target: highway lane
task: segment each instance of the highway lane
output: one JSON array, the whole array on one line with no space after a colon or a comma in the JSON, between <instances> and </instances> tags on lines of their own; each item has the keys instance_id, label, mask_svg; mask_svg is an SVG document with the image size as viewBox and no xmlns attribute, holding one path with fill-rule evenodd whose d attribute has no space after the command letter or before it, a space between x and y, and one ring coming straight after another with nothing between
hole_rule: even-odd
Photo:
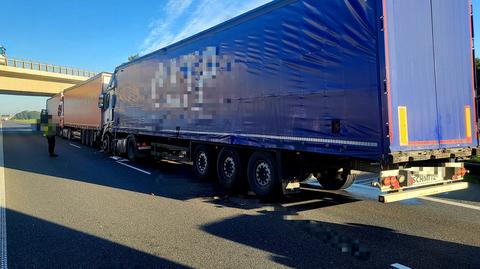
<instances>
[{"instance_id":1,"label":"highway lane","mask_svg":"<svg viewBox=\"0 0 480 269\"><path fill-rule=\"evenodd\" d=\"M194 178L188 165L160 162L141 163L119 162L95 150L73 142L57 139L58 158L50 158L47 153L46 140L37 133L13 129L7 122L3 135L3 148L5 163L7 252L9 267L103 267L109 265L125 268L134 266L164 268L279 268L286 267L309 268L393 268L392 263L414 268L480 268L480 211L459 206L419 199L386 205L375 202L375 193L363 184L359 184L344 192L307 192L275 202L261 201L247 194L228 196L212 181L201 181ZM445 195L441 198L462 204L479 205L478 185L465 192Z\"/></svg>"}]
</instances>

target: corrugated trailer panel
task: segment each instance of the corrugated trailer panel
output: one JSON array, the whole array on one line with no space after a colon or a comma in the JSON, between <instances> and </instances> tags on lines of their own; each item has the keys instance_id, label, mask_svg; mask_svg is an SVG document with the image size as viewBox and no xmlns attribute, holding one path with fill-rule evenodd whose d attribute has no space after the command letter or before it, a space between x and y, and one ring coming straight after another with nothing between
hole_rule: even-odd
<instances>
[{"instance_id":1,"label":"corrugated trailer panel","mask_svg":"<svg viewBox=\"0 0 480 269\"><path fill-rule=\"evenodd\" d=\"M102 128L102 115L101 110L98 106L99 95L105 90L110 80L111 74L105 73L101 73L87 81L68 89L64 93L64 125L66 126L82 128Z\"/></svg>"},{"instance_id":2,"label":"corrugated trailer panel","mask_svg":"<svg viewBox=\"0 0 480 269\"><path fill-rule=\"evenodd\" d=\"M377 159L381 156L382 130L380 115L377 46L378 21L375 1L341 0L320 1L316 0L291 1L277 1L174 45L117 68L116 73L117 97L116 116L118 129L152 135L177 136L191 139L268 148L300 150L321 153L329 153L362 158Z\"/></svg>"},{"instance_id":3,"label":"corrugated trailer panel","mask_svg":"<svg viewBox=\"0 0 480 269\"><path fill-rule=\"evenodd\" d=\"M433 50L431 8L429 0L411 0L393 1L387 0L387 11L385 23L388 44L387 51L387 61L389 72L389 97L391 101L390 111L391 117L390 129L391 128L391 151L439 148L434 145L419 145L420 141L438 141L437 122L437 112L435 86L435 66Z\"/></svg>"},{"instance_id":4,"label":"corrugated trailer panel","mask_svg":"<svg viewBox=\"0 0 480 269\"><path fill-rule=\"evenodd\" d=\"M61 117L62 109L59 107L61 102L61 94L58 94L52 97L47 100L47 106L48 115L51 115L52 117L52 123L56 124L59 126L61 126Z\"/></svg>"},{"instance_id":5,"label":"corrugated trailer panel","mask_svg":"<svg viewBox=\"0 0 480 269\"><path fill-rule=\"evenodd\" d=\"M472 39L470 19L470 1L466 0L443 0L441 1L432 1L433 23L433 32L435 48L434 52L435 56L436 83L439 125L439 138L441 147L455 147L476 146L476 118L474 96L474 89L472 45Z\"/></svg>"},{"instance_id":6,"label":"corrugated trailer panel","mask_svg":"<svg viewBox=\"0 0 480 269\"><path fill-rule=\"evenodd\" d=\"M390 105L389 104L390 148L391 152L450 148L477 147L476 115L473 88L473 70L469 0L383 0L385 16L386 55Z\"/></svg>"}]
</instances>

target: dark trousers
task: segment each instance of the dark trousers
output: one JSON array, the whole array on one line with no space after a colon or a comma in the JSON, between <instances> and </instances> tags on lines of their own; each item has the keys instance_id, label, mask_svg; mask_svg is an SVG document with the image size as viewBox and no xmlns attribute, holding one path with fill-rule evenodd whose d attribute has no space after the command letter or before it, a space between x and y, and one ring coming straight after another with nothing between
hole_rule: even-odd
<instances>
[{"instance_id":1,"label":"dark trousers","mask_svg":"<svg viewBox=\"0 0 480 269\"><path fill-rule=\"evenodd\" d=\"M48 151L50 155L56 154L55 153L55 136L53 135L49 135L48 137L47 135L48 145Z\"/></svg>"}]
</instances>

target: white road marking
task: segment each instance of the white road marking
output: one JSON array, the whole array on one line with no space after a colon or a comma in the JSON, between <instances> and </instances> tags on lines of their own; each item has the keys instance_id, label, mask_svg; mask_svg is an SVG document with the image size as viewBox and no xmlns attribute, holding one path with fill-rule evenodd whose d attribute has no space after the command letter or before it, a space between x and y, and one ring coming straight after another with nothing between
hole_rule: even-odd
<instances>
[{"instance_id":1,"label":"white road marking","mask_svg":"<svg viewBox=\"0 0 480 269\"><path fill-rule=\"evenodd\" d=\"M4 163L3 140L3 128L1 120L0 123L0 269L7 269L7 244L6 221L6 206L5 185L5 176Z\"/></svg>"},{"instance_id":2,"label":"white road marking","mask_svg":"<svg viewBox=\"0 0 480 269\"><path fill-rule=\"evenodd\" d=\"M140 172L144 173L148 175L151 175L151 173L149 172L138 168L130 165L123 162L117 161L117 163L130 168Z\"/></svg>"},{"instance_id":3,"label":"white road marking","mask_svg":"<svg viewBox=\"0 0 480 269\"><path fill-rule=\"evenodd\" d=\"M81 147L77 145L71 143L68 145L75 147L79 149L81 149Z\"/></svg>"},{"instance_id":4,"label":"white road marking","mask_svg":"<svg viewBox=\"0 0 480 269\"><path fill-rule=\"evenodd\" d=\"M397 263L393 263L395 264L391 264L392 267L400 269L411 269L411 268L404 265Z\"/></svg>"},{"instance_id":5,"label":"white road marking","mask_svg":"<svg viewBox=\"0 0 480 269\"><path fill-rule=\"evenodd\" d=\"M435 202L451 205L466 208L480 211L480 206L476 206L467 204L460 203L442 199L438 198L430 197L419 197L419 199Z\"/></svg>"},{"instance_id":6,"label":"white road marking","mask_svg":"<svg viewBox=\"0 0 480 269\"><path fill-rule=\"evenodd\" d=\"M129 162L129 160L118 156L110 156L109 158L114 160L118 162Z\"/></svg>"},{"instance_id":7,"label":"white road marking","mask_svg":"<svg viewBox=\"0 0 480 269\"><path fill-rule=\"evenodd\" d=\"M362 184L358 184L356 183L352 185L352 186L364 189L378 190L379 189L371 185Z\"/></svg>"},{"instance_id":8,"label":"white road marking","mask_svg":"<svg viewBox=\"0 0 480 269\"><path fill-rule=\"evenodd\" d=\"M314 199L310 200L297 202L294 202L290 203L282 204L282 206L287 207L293 207L298 206L311 204L324 201L322 200L324 199Z\"/></svg>"},{"instance_id":9,"label":"white road marking","mask_svg":"<svg viewBox=\"0 0 480 269\"><path fill-rule=\"evenodd\" d=\"M355 182L355 184L361 184L370 183L374 181L371 179L356 179Z\"/></svg>"}]
</instances>

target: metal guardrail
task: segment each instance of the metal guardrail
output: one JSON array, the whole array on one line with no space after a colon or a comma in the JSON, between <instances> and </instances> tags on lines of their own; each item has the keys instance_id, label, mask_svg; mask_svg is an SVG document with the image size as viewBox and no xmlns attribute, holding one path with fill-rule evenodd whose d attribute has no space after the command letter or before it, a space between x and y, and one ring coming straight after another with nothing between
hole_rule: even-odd
<instances>
[{"instance_id":1,"label":"metal guardrail","mask_svg":"<svg viewBox=\"0 0 480 269\"><path fill-rule=\"evenodd\" d=\"M4 58L4 61L0 61L0 64L13 67L26 69L40 71L62 74L77 76L88 77L94 77L97 73L89 71L83 69L73 68L55 65L39 63L39 62L30 61L11 58Z\"/></svg>"}]
</instances>

